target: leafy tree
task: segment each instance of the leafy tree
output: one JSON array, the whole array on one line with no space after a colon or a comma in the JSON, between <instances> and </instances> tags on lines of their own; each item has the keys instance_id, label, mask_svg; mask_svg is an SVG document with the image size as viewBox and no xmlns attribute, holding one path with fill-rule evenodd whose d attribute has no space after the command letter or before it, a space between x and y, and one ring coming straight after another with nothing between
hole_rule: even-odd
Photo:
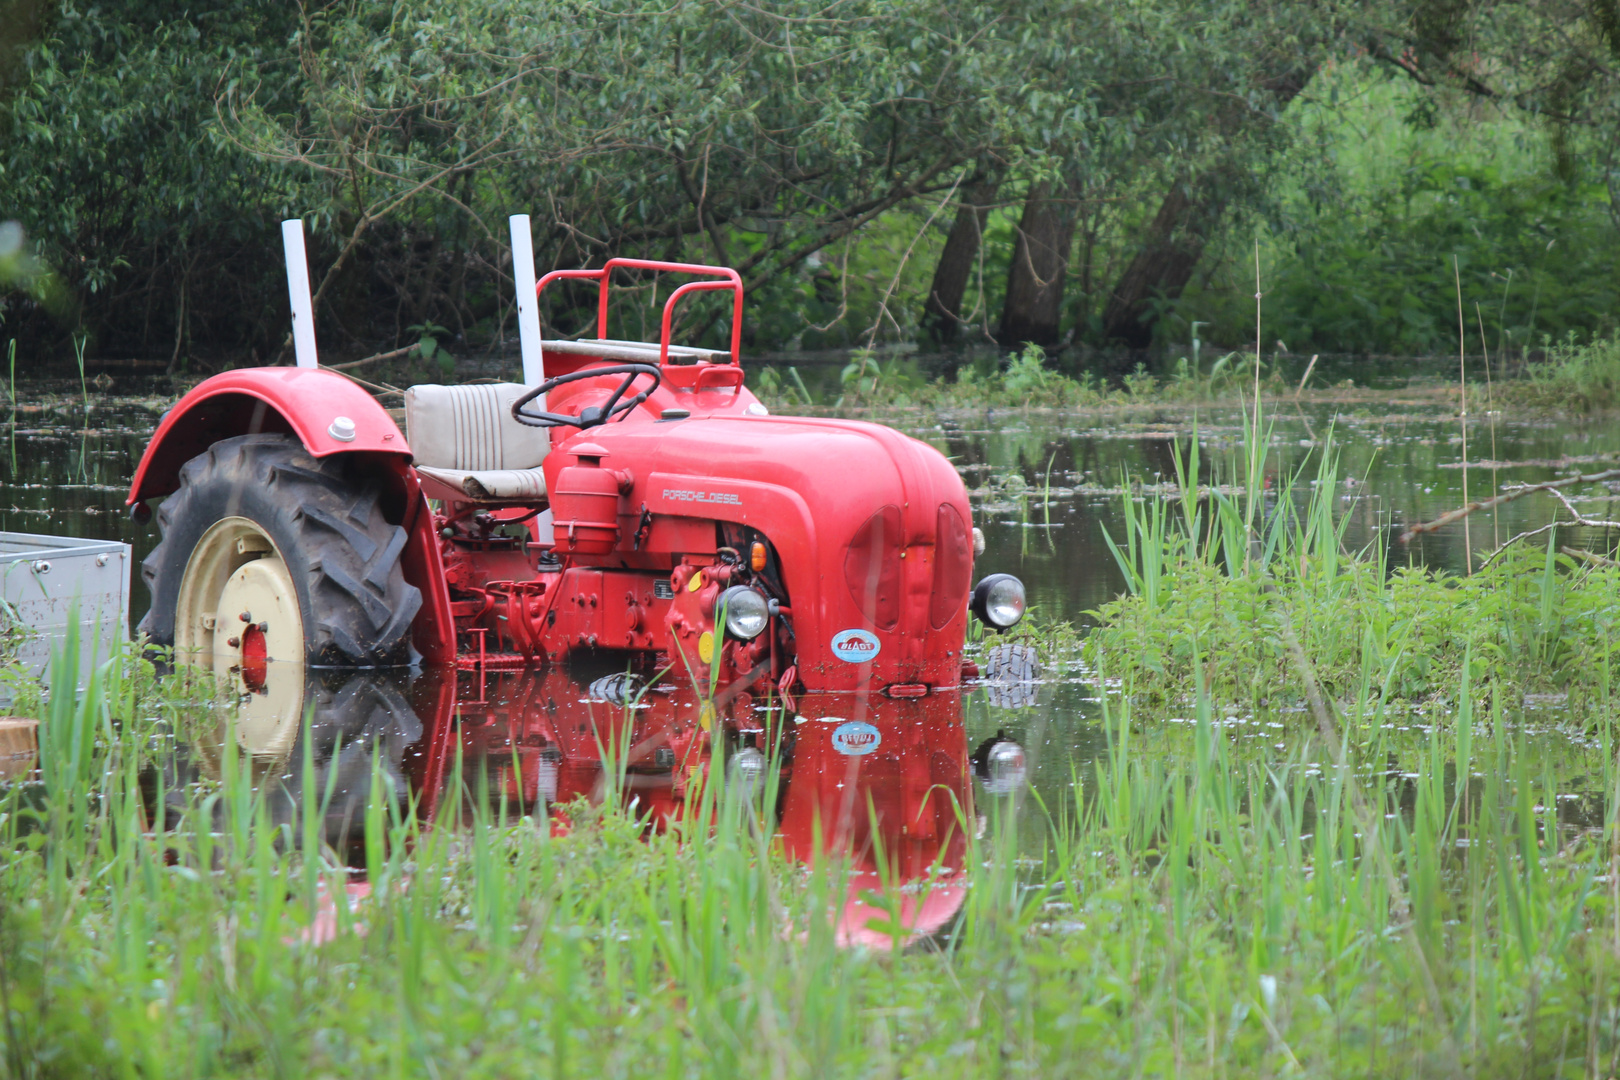
<instances>
[{"instance_id":1,"label":"leafy tree","mask_svg":"<svg viewBox=\"0 0 1620 1080\"><path fill-rule=\"evenodd\" d=\"M258 105L258 87L243 70L222 108L223 129L235 145L258 157L308 174L325 195L316 213L342 240L319 288L324 297L352 263L406 263L391 275L410 288L416 318L429 318L432 268L415 269L419 259L448 261L450 278L476 277L491 289L504 257L502 215L522 208L543 210L539 257L546 266L584 265L618 255L688 257L733 265L769 304L773 280L902 203L953 186L961 164L981 151L1000 104L975 51L993 36L994 13L935 2L894 4L863 0L773 5L769 10L712 2L669 7L632 0L606 4L560 3L518 13L507 0L460 0L402 13L359 0L312 15L295 39L301 71L300 108L287 116ZM587 331L588 309L564 304L552 317L564 331ZM454 292L444 298L453 316L465 302Z\"/></svg>"},{"instance_id":2,"label":"leafy tree","mask_svg":"<svg viewBox=\"0 0 1620 1080\"><path fill-rule=\"evenodd\" d=\"M170 0L45 6L12 0L0 26L27 27L36 35L30 42L8 44L4 95L0 102L0 189L6 193L6 213L21 220L31 241L82 300L82 318L103 349L150 352L167 340L176 354L190 336L240 346L261 335L278 306L266 302L263 285L274 216L293 195L245 156L220 147L209 138L215 88L227 61L258 62L285 40L292 24L276 5L233 4L202 12ZM37 306L12 298L15 332L61 342L72 327L53 324Z\"/></svg>"},{"instance_id":3,"label":"leafy tree","mask_svg":"<svg viewBox=\"0 0 1620 1080\"><path fill-rule=\"evenodd\" d=\"M1216 286L1232 283L1231 255L1262 222L1300 252L1301 280L1344 281L1351 295L1272 289L1278 319L1318 320L1316 338L1416 349L1427 340L1393 299L1427 254L1380 255L1373 234L1332 216L1332 144L1296 141L1288 118L1328 67L1367 58L1420 94L1414 124L1470 101L1531 120L1553 153L1550 184L1530 185L1460 168L1431 181L1462 217L1394 192L1364 204L1367 227L1468 239L1453 226L1513 232L1512 213L1590 232L1591 209L1614 213L1620 127L1615 0L1360 3L1157 0L785 0L769 5L631 0L520 5L508 0L308 0L300 6L223 1L200 11L173 0L0 0L0 214L24 227L30 264L57 268L56 318L28 288L0 286L6 329L44 351L88 330L95 350L221 365L283 355L287 324L276 221L297 214L310 224L322 343L329 352L382 352L430 324L458 351L509 333L512 308L505 216L533 214L540 268L599 264L618 254L732 264L751 289L750 329L763 342L911 335L919 320L941 339L996 330L1003 339L1142 350L1195 304L1225 311ZM583 291L547 292L550 333L655 334L657 279L631 280L605 331ZM1595 268L1591 288L1531 286L1521 330L1597 325L1581 311L1608 295ZM730 311L712 295L688 308L682 334L724 339ZM1478 267L1513 258L1514 282L1530 282L1533 267L1506 241L1476 250ZM1560 250L1590 249L1594 269L1613 233L1601 230ZM1304 186L1325 210L1302 214L1292 193Z\"/></svg>"}]
</instances>

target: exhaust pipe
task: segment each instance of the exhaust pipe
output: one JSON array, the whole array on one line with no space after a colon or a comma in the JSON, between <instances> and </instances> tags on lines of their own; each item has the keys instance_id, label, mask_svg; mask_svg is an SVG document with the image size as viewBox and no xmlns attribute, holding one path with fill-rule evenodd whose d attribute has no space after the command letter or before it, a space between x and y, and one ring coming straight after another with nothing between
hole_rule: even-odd
<instances>
[{"instance_id":1,"label":"exhaust pipe","mask_svg":"<svg viewBox=\"0 0 1620 1080\"><path fill-rule=\"evenodd\" d=\"M302 368L318 368L312 303L302 219L290 219L281 222L288 286L293 318L293 334L297 367Z\"/></svg>"},{"instance_id":2,"label":"exhaust pipe","mask_svg":"<svg viewBox=\"0 0 1620 1080\"><path fill-rule=\"evenodd\" d=\"M512 215L509 220L510 231L524 384L533 387L544 381L541 333L537 307L536 282L529 215ZM539 402L540 410L546 409L543 397Z\"/></svg>"}]
</instances>

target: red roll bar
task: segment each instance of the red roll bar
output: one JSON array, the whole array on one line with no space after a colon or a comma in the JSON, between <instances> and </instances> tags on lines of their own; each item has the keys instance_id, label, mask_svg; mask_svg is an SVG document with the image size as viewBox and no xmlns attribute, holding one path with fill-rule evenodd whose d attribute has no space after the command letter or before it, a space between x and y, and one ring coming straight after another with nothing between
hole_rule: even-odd
<instances>
[{"instance_id":1,"label":"red roll bar","mask_svg":"<svg viewBox=\"0 0 1620 1080\"><path fill-rule=\"evenodd\" d=\"M660 363L667 363L673 310L678 299L689 292L731 289L734 295L730 353L732 365L740 365L740 350L743 298L743 285L737 272L731 268L615 257L598 269L553 270L540 278L536 286L537 301L540 294L551 281L558 279L589 279L599 281L598 318L598 335L605 338L607 322L609 289L612 270L623 268L688 274L725 279L721 281L699 281L684 283L673 292L666 302L662 317L660 347Z\"/></svg>"}]
</instances>

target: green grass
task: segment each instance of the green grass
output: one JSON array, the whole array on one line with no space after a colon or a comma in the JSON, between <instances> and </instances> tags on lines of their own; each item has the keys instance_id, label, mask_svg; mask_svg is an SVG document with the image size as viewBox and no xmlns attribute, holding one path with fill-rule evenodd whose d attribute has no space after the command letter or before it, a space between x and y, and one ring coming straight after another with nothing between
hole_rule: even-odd
<instances>
[{"instance_id":1,"label":"green grass","mask_svg":"<svg viewBox=\"0 0 1620 1080\"><path fill-rule=\"evenodd\" d=\"M1560 343L1547 342L1546 359L1528 366L1525 378L1504 384L1507 399L1532 406L1571 412L1587 413L1612 410L1620 405L1620 338L1598 338L1582 345L1571 336Z\"/></svg>"},{"instance_id":2,"label":"green grass","mask_svg":"<svg viewBox=\"0 0 1620 1080\"><path fill-rule=\"evenodd\" d=\"M372 898L322 947L298 944L322 888L343 884L335 865L299 855L300 826L276 830L229 747L218 787L187 793L187 815L167 833L150 832L142 814L140 724L118 716L118 688L101 681L77 697L57 684L44 756L46 793L36 818L14 789L6 804L3 923L4 1061L14 1076L504 1076L1215 1075L1298 1072L1319 1075L1576 1075L1616 1053L1611 1005L1620 975L1610 822L1598 833L1559 825L1551 781L1529 772L1513 726L1462 701L1461 724L1431 738L1408 778L1318 763L1344 748L1309 744L1270 766L1237 756L1200 698L1190 755L1180 763L1140 754L1130 705L1113 710L1109 753L1059 807L1026 803L1045 839L1014 861L1015 803L990 803L962 920L939 945L890 955L837 949L828 912L839 887L833 870L803 871L781 862L745 804L718 797L713 828L648 839L619 805L576 811L573 833L557 839L527 820L499 822L479 797L461 821L425 829L376 781L367 817Z\"/></svg>"},{"instance_id":3,"label":"green grass","mask_svg":"<svg viewBox=\"0 0 1620 1080\"><path fill-rule=\"evenodd\" d=\"M375 768L366 815L366 872L375 894L352 916L340 905L335 939L316 948L299 942L327 890L341 890L348 876L317 840L322 792L306 752L299 819L278 827L228 737L217 782L184 792L182 815L159 830L146 817L154 746L161 749L163 690L129 657L116 657L75 694L71 641L44 709L43 791L14 787L5 795L0 876L0 1002L7 1076L909 1076L1062 1075L1575 1076L1612 1067L1620 970L1614 806L1597 830L1559 822L1559 784L1530 768L1524 733L1465 676L1455 686L1456 719L1393 767L1383 728L1364 749L1326 729L1267 760L1234 746L1200 693L1182 756L1144 753L1146 716L1128 692L1107 710L1108 753L1051 806L1031 796L983 801L984 827L966 862L972 879L961 919L936 943L895 953L838 949L833 934L839 871L786 864L750 804L710 784L705 826L649 838L620 801L574 807L568 836L503 816L476 782L445 821L426 826ZM1613 800L1620 775L1602 763L1590 780Z\"/></svg>"}]
</instances>

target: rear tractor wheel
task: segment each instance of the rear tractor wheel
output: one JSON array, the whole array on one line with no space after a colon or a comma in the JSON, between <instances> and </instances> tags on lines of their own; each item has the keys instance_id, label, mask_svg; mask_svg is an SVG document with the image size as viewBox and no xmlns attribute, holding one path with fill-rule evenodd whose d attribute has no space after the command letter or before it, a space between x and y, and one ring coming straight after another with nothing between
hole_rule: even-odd
<instances>
[{"instance_id":1,"label":"rear tractor wheel","mask_svg":"<svg viewBox=\"0 0 1620 1080\"><path fill-rule=\"evenodd\" d=\"M154 644L175 646L176 661L239 673L250 690L262 684L265 664L275 661L334 667L403 665L414 661L409 629L422 601L418 590L404 580L400 559L408 536L403 528L389 521L382 502L387 486L366 475L361 463L344 455L316 459L291 436L253 435L222 440L181 468L179 489L162 503L155 514L163 538L141 568L152 597L152 607L140 626Z\"/></svg>"}]
</instances>

